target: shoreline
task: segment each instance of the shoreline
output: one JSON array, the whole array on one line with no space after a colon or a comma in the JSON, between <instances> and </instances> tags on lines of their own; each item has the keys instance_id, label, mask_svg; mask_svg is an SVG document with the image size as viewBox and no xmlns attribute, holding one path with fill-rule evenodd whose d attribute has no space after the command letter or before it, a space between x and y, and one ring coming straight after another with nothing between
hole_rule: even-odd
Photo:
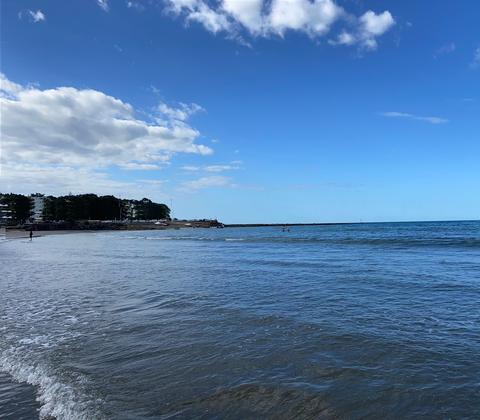
<instances>
[{"instance_id":1,"label":"shoreline","mask_svg":"<svg viewBox=\"0 0 480 420\"><path fill-rule=\"evenodd\" d=\"M57 235L73 234L78 233L94 233L100 231L88 230L75 230L53 230L37 231L33 231L33 239L42 237L46 236ZM30 239L29 235L29 231L24 230L20 229L11 230L6 232L4 236L4 240L25 239Z\"/></svg>"}]
</instances>

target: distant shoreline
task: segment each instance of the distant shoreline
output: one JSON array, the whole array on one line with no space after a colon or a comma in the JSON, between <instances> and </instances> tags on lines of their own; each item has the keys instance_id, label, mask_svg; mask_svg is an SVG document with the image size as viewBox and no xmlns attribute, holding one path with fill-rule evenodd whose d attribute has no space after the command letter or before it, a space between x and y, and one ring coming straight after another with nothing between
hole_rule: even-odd
<instances>
[{"instance_id":1,"label":"distant shoreline","mask_svg":"<svg viewBox=\"0 0 480 420\"><path fill-rule=\"evenodd\" d=\"M350 224L352 223L333 222L331 223L274 223L270 224L266 223L262 223L240 224L224 224L224 228L251 227L284 227L307 226L318 226L341 225Z\"/></svg>"}]
</instances>

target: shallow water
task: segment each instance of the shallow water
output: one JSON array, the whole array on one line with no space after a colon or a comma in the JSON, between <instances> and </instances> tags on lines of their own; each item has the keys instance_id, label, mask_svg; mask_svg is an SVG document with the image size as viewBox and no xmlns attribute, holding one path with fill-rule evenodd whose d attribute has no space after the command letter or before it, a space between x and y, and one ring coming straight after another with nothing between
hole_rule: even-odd
<instances>
[{"instance_id":1,"label":"shallow water","mask_svg":"<svg viewBox=\"0 0 480 420\"><path fill-rule=\"evenodd\" d=\"M87 233L0 242L0 368L18 381L34 385L38 402L27 396L19 407L9 395L27 395L30 388L0 380L0 416L20 418L20 409L35 411L40 403L40 416L54 415L59 419L105 418L126 419L155 418L425 418L478 418L480 411L480 222L448 222L436 223L365 224L292 228L289 233L277 228L196 229L173 231Z\"/></svg>"}]
</instances>

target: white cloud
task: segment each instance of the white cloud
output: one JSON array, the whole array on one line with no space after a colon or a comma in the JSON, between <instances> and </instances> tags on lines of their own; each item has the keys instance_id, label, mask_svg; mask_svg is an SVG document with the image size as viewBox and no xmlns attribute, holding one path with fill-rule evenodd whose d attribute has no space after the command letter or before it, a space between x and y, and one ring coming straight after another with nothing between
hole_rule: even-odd
<instances>
[{"instance_id":1,"label":"white cloud","mask_svg":"<svg viewBox=\"0 0 480 420\"><path fill-rule=\"evenodd\" d=\"M28 12L32 19L35 23L42 21L45 21L45 17L44 13L40 10L35 11L29 10Z\"/></svg>"},{"instance_id":2,"label":"white cloud","mask_svg":"<svg viewBox=\"0 0 480 420\"><path fill-rule=\"evenodd\" d=\"M448 119L437 117L427 117L419 116L407 113L397 112L384 112L380 114L385 117L392 118L399 118L408 119L427 122L431 124L439 124L448 123L449 121Z\"/></svg>"},{"instance_id":3,"label":"white cloud","mask_svg":"<svg viewBox=\"0 0 480 420\"><path fill-rule=\"evenodd\" d=\"M470 66L471 66L472 69L475 69L480 68L480 47L478 47L474 52L474 56Z\"/></svg>"},{"instance_id":4,"label":"white cloud","mask_svg":"<svg viewBox=\"0 0 480 420\"><path fill-rule=\"evenodd\" d=\"M375 50L378 46L377 38L385 33L395 25L395 20L389 11L378 14L370 10L365 13L359 18L355 27L350 31L343 30L334 40L329 40L330 44L337 45L358 45L362 48L368 50Z\"/></svg>"},{"instance_id":5,"label":"white cloud","mask_svg":"<svg viewBox=\"0 0 480 420\"><path fill-rule=\"evenodd\" d=\"M394 24L394 20L390 12L386 11L378 15L374 12L370 10L361 16L360 20L363 26L363 31L373 36L380 35L384 33Z\"/></svg>"},{"instance_id":6,"label":"white cloud","mask_svg":"<svg viewBox=\"0 0 480 420\"><path fill-rule=\"evenodd\" d=\"M330 43L334 44L343 45L352 45L356 43L357 41L356 37L352 34L344 30L338 36L336 40L337 41L331 41Z\"/></svg>"},{"instance_id":7,"label":"white cloud","mask_svg":"<svg viewBox=\"0 0 480 420\"><path fill-rule=\"evenodd\" d=\"M163 118L172 121L183 122L187 120L191 116L199 112L203 112L205 111L200 105L193 103L191 104L179 103L178 107L172 107L162 102L158 105L157 110L160 116L159 120L163 122Z\"/></svg>"},{"instance_id":8,"label":"white cloud","mask_svg":"<svg viewBox=\"0 0 480 420\"><path fill-rule=\"evenodd\" d=\"M194 192L202 189L216 187L232 187L231 179L227 177L218 175L214 175L210 176L202 177L195 180L185 182L181 185L180 190L188 192Z\"/></svg>"},{"instance_id":9,"label":"white cloud","mask_svg":"<svg viewBox=\"0 0 480 420\"><path fill-rule=\"evenodd\" d=\"M18 13L18 18L21 19L25 16L31 21L35 23L41 22L46 20L46 17L44 13L40 10L35 11L31 10L23 10Z\"/></svg>"},{"instance_id":10,"label":"white cloud","mask_svg":"<svg viewBox=\"0 0 480 420\"><path fill-rule=\"evenodd\" d=\"M132 162L129 162L125 163L120 163L119 167L126 170L157 170L162 168L160 165L156 164L140 163Z\"/></svg>"},{"instance_id":11,"label":"white cloud","mask_svg":"<svg viewBox=\"0 0 480 420\"><path fill-rule=\"evenodd\" d=\"M108 0L97 0L97 3L100 8L106 12L110 11L109 10L109 5Z\"/></svg>"},{"instance_id":12,"label":"white cloud","mask_svg":"<svg viewBox=\"0 0 480 420\"><path fill-rule=\"evenodd\" d=\"M189 113L185 110L181 121L166 117L166 123L150 122L137 117L135 109L129 104L99 91L88 89L81 90L71 87L61 87L43 90L33 87L24 87L9 80L1 73L0 78L0 104L2 111L0 168L2 180L2 185L12 168L31 166L38 168L38 172L32 172L32 181L36 174L43 174L49 170L53 172L68 167L70 172L76 169L81 173L87 172L92 178L95 171L113 166L131 170L152 170L166 164L176 153L188 153L207 155L213 153L209 147L195 143L200 133L187 123ZM199 106L185 106L190 110Z\"/></svg>"},{"instance_id":13,"label":"white cloud","mask_svg":"<svg viewBox=\"0 0 480 420\"><path fill-rule=\"evenodd\" d=\"M376 38L384 34L395 24L395 20L389 11L378 14L370 10L358 18L349 14L332 0L221 0L215 3L211 3L204 0L165 0L168 5L168 10L176 15L183 16L187 22L196 21L200 23L208 30L214 33L222 31L237 39L241 39L241 34L245 31L252 36L269 37L273 35L282 36L288 31L302 32L313 38L321 37L330 32L334 24L342 19L350 29L344 29L329 43L334 44L350 45L357 44L366 49L375 49L377 45Z\"/></svg>"},{"instance_id":14,"label":"white cloud","mask_svg":"<svg viewBox=\"0 0 480 420\"><path fill-rule=\"evenodd\" d=\"M386 32L395 24L395 20L389 11L384 11L383 13L377 14L370 10L360 17L360 24L361 22L359 37L359 41L361 45L368 49L377 49L377 44L376 37L383 35Z\"/></svg>"},{"instance_id":15,"label":"white cloud","mask_svg":"<svg viewBox=\"0 0 480 420\"><path fill-rule=\"evenodd\" d=\"M127 1L126 4L127 8L135 9L138 11L144 11L145 8L144 7L141 3L134 1Z\"/></svg>"},{"instance_id":16,"label":"white cloud","mask_svg":"<svg viewBox=\"0 0 480 420\"><path fill-rule=\"evenodd\" d=\"M211 32L216 33L220 31L229 31L231 28L231 23L225 14L220 13L213 9L203 0L166 0L169 6L169 10L178 15L183 14L186 18L187 21L195 21L202 24L205 28Z\"/></svg>"},{"instance_id":17,"label":"white cloud","mask_svg":"<svg viewBox=\"0 0 480 420\"><path fill-rule=\"evenodd\" d=\"M233 161L228 164L224 164L208 165L200 166L188 165L181 167L182 170L192 172L198 172L202 171L214 173L236 170L240 169L242 162L240 161Z\"/></svg>"},{"instance_id":18,"label":"white cloud","mask_svg":"<svg viewBox=\"0 0 480 420\"><path fill-rule=\"evenodd\" d=\"M286 30L294 30L308 33L311 37L323 35L328 32L331 26L343 13L343 9L338 6L331 0L317 0L313 1L307 0L272 0L271 10L267 23L267 30L278 34L283 35Z\"/></svg>"},{"instance_id":19,"label":"white cloud","mask_svg":"<svg viewBox=\"0 0 480 420\"><path fill-rule=\"evenodd\" d=\"M2 73L0 73L0 98L13 98L25 88L19 84L18 84L7 79L5 75Z\"/></svg>"},{"instance_id":20,"label":"white cloud","mask_svg":"<svg viewBox=\"0 0 480 420\"><path fill-rule=\"evenodd\" d=\"M263 0L223 0L222 4L223 10L253 33L258 33L262 31L263 22L262 19L262 12Z\"/></svg>"},{"instance_id":21,"label":"white cloud","mask_svg":"<svg viewBox=\"0 0 480 420\"><path fill-rule=\"evenodd\" d=\"M204 170L207 172L221 172L235 170L239 169L239 167L238 166L230 165L208 165L204 167Z\"/></svg>"}]
</instances>

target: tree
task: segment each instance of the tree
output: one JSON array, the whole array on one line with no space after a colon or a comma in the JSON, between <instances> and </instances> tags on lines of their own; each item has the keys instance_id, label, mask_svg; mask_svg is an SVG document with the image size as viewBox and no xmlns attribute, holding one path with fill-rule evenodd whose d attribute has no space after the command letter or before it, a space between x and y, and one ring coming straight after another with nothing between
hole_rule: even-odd
<instances>
[{"instance_id":1,"label":"tree","mask_svg":"<svg viewBox=\"0 0 480 420\"><path fill-rule=\"evenodd\" d=\"M47 221L66 221L73 222L83 220L114 220L122 219L126 217L148 220L155 219L166 219L170 217L170 209L164 204L154 203L149 198L144 198L140 201L134 200L121 200L111 195L99 196L92 194L72 195L56 197L50 196L45 197L44 201L43 218ZM8 194L2 196L2 203L8 204L15 222L20 223L27 221L32 214L33 202L30 197L26 197L18 194ZM134 218L131 209L135 209L135 216Z\"/></svg>"},{"instance_id":2,"label":"tree","mask_svg":"<svg viewBox=\"0 0 480 420\"><path fill-rule=\"evenodd\" d=\"M170 209L164 204L155 203L147 198L143 198L142 200L135 202L135 204L137 211L137 219L145 220L160 219L170 219Z\"/></svg>"},{"instance_id":3,"label":"tree","mask_svg":"<svg viewBox=\"0 0 480 420\"><path fill-rule=\"evenodd\" d=\"M12 221L18 223L25 223L32 215L33 206L33 202L31 198L20 194L11 194L3 194L0 199L2 204L7 204L11 211Z\"/></svg>"}]
</instances>

